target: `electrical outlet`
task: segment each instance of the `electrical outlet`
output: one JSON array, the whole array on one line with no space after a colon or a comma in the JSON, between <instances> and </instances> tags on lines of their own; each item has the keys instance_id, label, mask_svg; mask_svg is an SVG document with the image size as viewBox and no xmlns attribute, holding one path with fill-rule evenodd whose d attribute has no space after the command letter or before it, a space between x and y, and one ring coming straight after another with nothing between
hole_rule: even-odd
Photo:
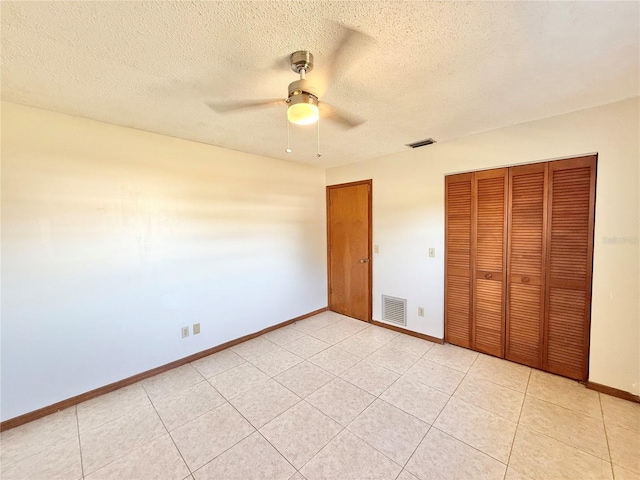
<instances>
[{"instance_id":1,"label":"electrical outlet","mask_svg":"<svg viewBox=\"0 0 640 480\"><path fill-rule=\"evenodd\" d=\"M185 338L189 336L189 328L187 325L186 327L182 327L181 332L182 338Z\"/></svg>"},{"instance_id":2,"label":"electrical outlet","mask_svg":"<svg viewBox=\"0 0 640 480\"><path fill-rule=\"evenodd\" d=\"M379 252L379 245L374 245L374 253L378 254Z\"/></svg>"},{"instance_id":3,"label":"electrical outlet","mask_svg":"<svg viewBox=\"0 0 640 480\"><path fill-rule=\"evenodd\" d=\"M429 248L429 257L434 258L435 256L435 248Z\"/></svg>"},{"instance_id":4,"label":"electrical outlet","mask_svg":"<svg viewBox=\"0 0 640 480\"><path fill-rule=\"evenodd\" d=\"M193 334L196 335L200 333L200 323L195 323L197 324L193 324Z\"/></svg>"},{"instance_id":5,"label":"electrical outlet","mask_svg":"<svg viewBox=\"0 0 640 480\"><path fill-rule=\"evenodd\" d=\"M424 308L422 307L418 307L418 316L423 317L424 317Z\"/></svg>"}]
</instances>

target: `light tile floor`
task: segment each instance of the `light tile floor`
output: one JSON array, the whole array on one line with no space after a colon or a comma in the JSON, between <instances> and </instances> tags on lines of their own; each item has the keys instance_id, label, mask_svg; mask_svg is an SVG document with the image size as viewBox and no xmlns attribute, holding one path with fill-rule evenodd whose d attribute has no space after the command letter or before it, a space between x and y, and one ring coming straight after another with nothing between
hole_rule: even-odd
<instances>
[{"instance_id":1,"label":"light tile floor","mask_svg":"<svg viewBox=\"0 0 640 480\"><path fill-rule=\"evenodd\" d=\"M370 325L328 311L216 354L0 434L1 480L78 479L196 479L240 480L255 479L377 479L422 480L507 479L640 479L640 405L590 391L573 381L450 345L439 345Z\"/></svg>"}]
</instances>

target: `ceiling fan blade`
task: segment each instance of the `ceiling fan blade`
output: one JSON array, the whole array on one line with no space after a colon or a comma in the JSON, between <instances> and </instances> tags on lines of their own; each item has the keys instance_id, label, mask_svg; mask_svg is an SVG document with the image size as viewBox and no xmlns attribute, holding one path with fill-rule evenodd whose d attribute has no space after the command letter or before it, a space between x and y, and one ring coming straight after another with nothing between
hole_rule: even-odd
<instances>
[{"instance_id":1,"label":"ceiling fan blade","mask_svg":"<svg viewBox=\"0 0 640 480\"><path fill-rule=\"evenodd\" d=\"M338 108L324 102L320 102L319 106L322 118L334 122L345 129L349 129L357 127L366 122L366 120L343 111Z\"/></svg>"},{"instance_id":2,"label":"ceiling fan blade","mask_svg":"<svg viewBox=\"0 0 640 480\"><path fill-rule=\"evenodd\" d=\"M328 58L328 63L325 69L325 81L327 85L332 85L337 78L347 72L349 68L353 66L363 50L371 48L377 41L368 35L354 28L339 23L333 22L343 32L340 40ZM355 54L360 51L359 55Z\"/></svg>"},{"instance_id":3,"label":"ceiling fan blade","mask_svg":"<svg viewBox=\"0 0 640 480\"><path fill-rule=\"evenodd\" d=\"M273 106L282 104L283 105L286 103L284 99L266 99L262 100L253 100L229 102L219 101L205 101L204 103L215 112L220 113L226 113L245 109L265 107Z\"/></svg>"}]
</instances>

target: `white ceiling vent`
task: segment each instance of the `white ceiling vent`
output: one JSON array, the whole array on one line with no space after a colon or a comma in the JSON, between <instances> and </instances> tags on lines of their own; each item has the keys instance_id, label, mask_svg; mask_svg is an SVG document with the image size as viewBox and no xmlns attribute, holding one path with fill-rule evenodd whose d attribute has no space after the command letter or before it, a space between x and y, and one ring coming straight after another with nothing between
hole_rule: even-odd
<instances>
[{"instance_id":1,"label":"white ceiling vent","mask_svg":"<svg viewBox=\"0 0 640 480\"><path fill-rule=\"evenodd\" d=\"M412 148L418 148L424 146L430 145L436 143L436 141L435 140L431 138L427 138L427 139L422 140L405 145L408 146Z\"/></svg>"},{"instance_id":2,"label":"white ceiling vent","mask_svg":"<svg viewBox=\"0 0 640 480\"><path fill-rule=\"evenodd\" d=\"M385 321L401 325L406 326L406 299L397 298L392 296L382 295L382 311L383 313L382 320Z\"/></svg>"}]
</instances>

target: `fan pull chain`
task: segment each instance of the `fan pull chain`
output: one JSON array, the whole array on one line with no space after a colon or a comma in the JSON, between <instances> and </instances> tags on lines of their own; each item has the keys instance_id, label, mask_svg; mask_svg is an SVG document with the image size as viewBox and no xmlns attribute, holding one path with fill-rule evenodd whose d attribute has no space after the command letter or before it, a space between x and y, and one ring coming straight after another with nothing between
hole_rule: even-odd
<instances>
[{"instance_id":1,"label":"fan pull chain","mask_svg":"<svg viewBox=\"0 0 640 480\"><path fill-rule=\"evenodd\" d=\"M292 151L290 147L290 123L286 114L286 109L285 112L285 118L287 126L287 146L285 150L286 153L288 154L292 153Z\"/></svg>"},{"instance_id":2,"label":"fan pull chain","mask_svg":"<svg viewBox=\"0 0 640 480\"><path fill-rule=\"evenodd\" d=\"M317 157L321 157L320 148L320 116L318 116L317 125Z\"/></svg>"}]
</instances>

